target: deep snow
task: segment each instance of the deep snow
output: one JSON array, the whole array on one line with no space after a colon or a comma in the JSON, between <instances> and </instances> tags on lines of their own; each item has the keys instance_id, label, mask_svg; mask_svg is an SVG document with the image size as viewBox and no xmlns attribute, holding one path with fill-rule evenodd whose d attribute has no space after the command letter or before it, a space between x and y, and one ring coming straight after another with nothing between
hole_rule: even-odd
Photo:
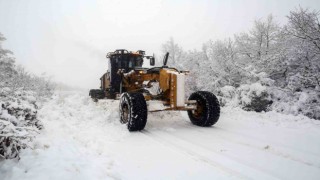
<instances>
[{"instance_id":1,"label":"deep snow","mask_svg":"<svg viewBox=\"0 0 320 180\"><path fill-rule=\"evenodd\" d=\"M85 93L77 92L58 92L39 112L39 117L43 122L45 128L33 143L34 149L26 149L22 151L20 161L14 160L0 161L0 179L28 179L32 180L57 179L195 179L320 179L320 121L312 120L304 116L285 115L274 112L262 113L248 112L235 108L223 107L220 119L214 127L206 128L198 127L191 124L185 112L165 112L149 113L146 129L140 132L129 133L125 125L120 124L118 113L118 101L112 100L102 100L95 104Z\"/></svg>"}]
</instances>

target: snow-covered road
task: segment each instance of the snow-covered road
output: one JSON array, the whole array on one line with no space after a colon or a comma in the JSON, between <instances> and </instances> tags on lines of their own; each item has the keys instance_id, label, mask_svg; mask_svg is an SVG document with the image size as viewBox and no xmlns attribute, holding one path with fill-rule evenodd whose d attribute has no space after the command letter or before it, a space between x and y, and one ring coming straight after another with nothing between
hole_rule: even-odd
<instances>
[{"instance_id":1,"label":"snow-covered road","mask_svg":"<svg viewBox=\"0 0 320 180\"><path fill-rule=\"evenodd\" d=\"M75 92L60 92L39 111L39 117L43 121L45 128L34 143L35 148L21 151L21 161L13 160L0 162L0 179L28 179L32 180L55 179L91 179L229 179L320 179L320 121L311 120L303 116L297 116L285 115L273 112L263 113L247 112L240 109L230 108L222 108L222 113L219 121L214 127L206 128L198 127L191 124L185 112L165 112L149 113L146 129L140 132L129 133L125 125L120 124L118 113L118 101L104 100L94 103L85 93Z\"/></svg>"}]
</instances>

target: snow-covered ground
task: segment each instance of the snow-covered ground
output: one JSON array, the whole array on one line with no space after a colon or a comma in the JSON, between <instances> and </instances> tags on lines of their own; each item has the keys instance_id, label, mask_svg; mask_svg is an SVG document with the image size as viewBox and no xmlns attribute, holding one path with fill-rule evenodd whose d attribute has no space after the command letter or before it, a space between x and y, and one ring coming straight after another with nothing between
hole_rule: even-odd
<instances>
[{"instance_id":1,"label":"snow-covered ground","mask_svg":"<svg viewBox=\"0 0 320 180\"><path fill-rule=\"evenodd\" d=\"M247 112L240 109L228 108L222 108L221 118L215 126L208 128L197 127L191 124L185 112L165 112L149 113L147 126L144 131L129 133L125 125L120 124L118 113L118 101L104 100L94 103L85 93L75 92L58 92L39 112L39 117L43 122L45 128L34 142L34 149L27 149L22 151L20 161L14 160L8 160L0 162L0 179L28 179L32 180L55 179L75 179L79 180L96 179L291 179L320 179L320 121L311 120L303 116L297 116L285 115L274 112L263 113Z\"/></svg>"}]
</instances>

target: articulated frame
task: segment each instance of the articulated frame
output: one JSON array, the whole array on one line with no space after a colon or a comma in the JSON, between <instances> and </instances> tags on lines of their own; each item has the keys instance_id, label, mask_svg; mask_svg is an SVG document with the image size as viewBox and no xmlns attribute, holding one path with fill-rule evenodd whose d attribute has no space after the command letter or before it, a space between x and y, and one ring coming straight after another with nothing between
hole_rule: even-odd
<instances>
[{"instance_id":1,"label":"articulated frame","mask_svg":"<svg viewBox=\"0 0 320 180\"><path fill-rule=\"evenodd\" d=\"M159 84L160 92L155 95L148 93L144 93L145 100L160 100L166 108L165 109L150 111L153 112L157 111L176 110L192 110L196 109L197 105L197 101L191 101L185 100L185 96L184 79L187 72L180 72L175 69L171 68L160 68L159 71L151 73L145 70L133 70L127 73L123 73L123 71L119 69L118 73L122 76L122 88L125 88L127 92L136 92L146 88L149 88L153 86L152 82L158 82Z\"/></svg>"}]
</instances>

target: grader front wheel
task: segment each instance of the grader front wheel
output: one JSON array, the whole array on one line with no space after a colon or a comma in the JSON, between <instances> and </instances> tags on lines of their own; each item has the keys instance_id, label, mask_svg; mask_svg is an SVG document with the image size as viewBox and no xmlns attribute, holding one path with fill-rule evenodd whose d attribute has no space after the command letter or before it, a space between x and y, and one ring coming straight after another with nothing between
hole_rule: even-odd
<instances>
[{"instance_id":1,"label":"grader front wheel","mask_svg":"<svg viewBox=\"0 0 320 180\"><path fill-rule=\"evenodd\" d=\"M199 92L195 92L190 95L189 100L196 100L197 102L197 108L194 110L190 110L188 111L188 115L192 123L198 126L211 126L215 124L218 120L220 115L220 107L219 102L215 95L210 92L204 91L197 91Z\"/></svg>"},{"instance_id":2,"label":"grader front wheel","mask_svg":"<svg viewBox=\"0 0 320 180\"><path fill-rule=\"evenodd\" d=\"M126 124L129 131L138 131L143 130L145 126L147 121L147 105L143 95L140 93L124 93L121 95L120 102L120 122Z\"/></svg>"}]
</instances>

